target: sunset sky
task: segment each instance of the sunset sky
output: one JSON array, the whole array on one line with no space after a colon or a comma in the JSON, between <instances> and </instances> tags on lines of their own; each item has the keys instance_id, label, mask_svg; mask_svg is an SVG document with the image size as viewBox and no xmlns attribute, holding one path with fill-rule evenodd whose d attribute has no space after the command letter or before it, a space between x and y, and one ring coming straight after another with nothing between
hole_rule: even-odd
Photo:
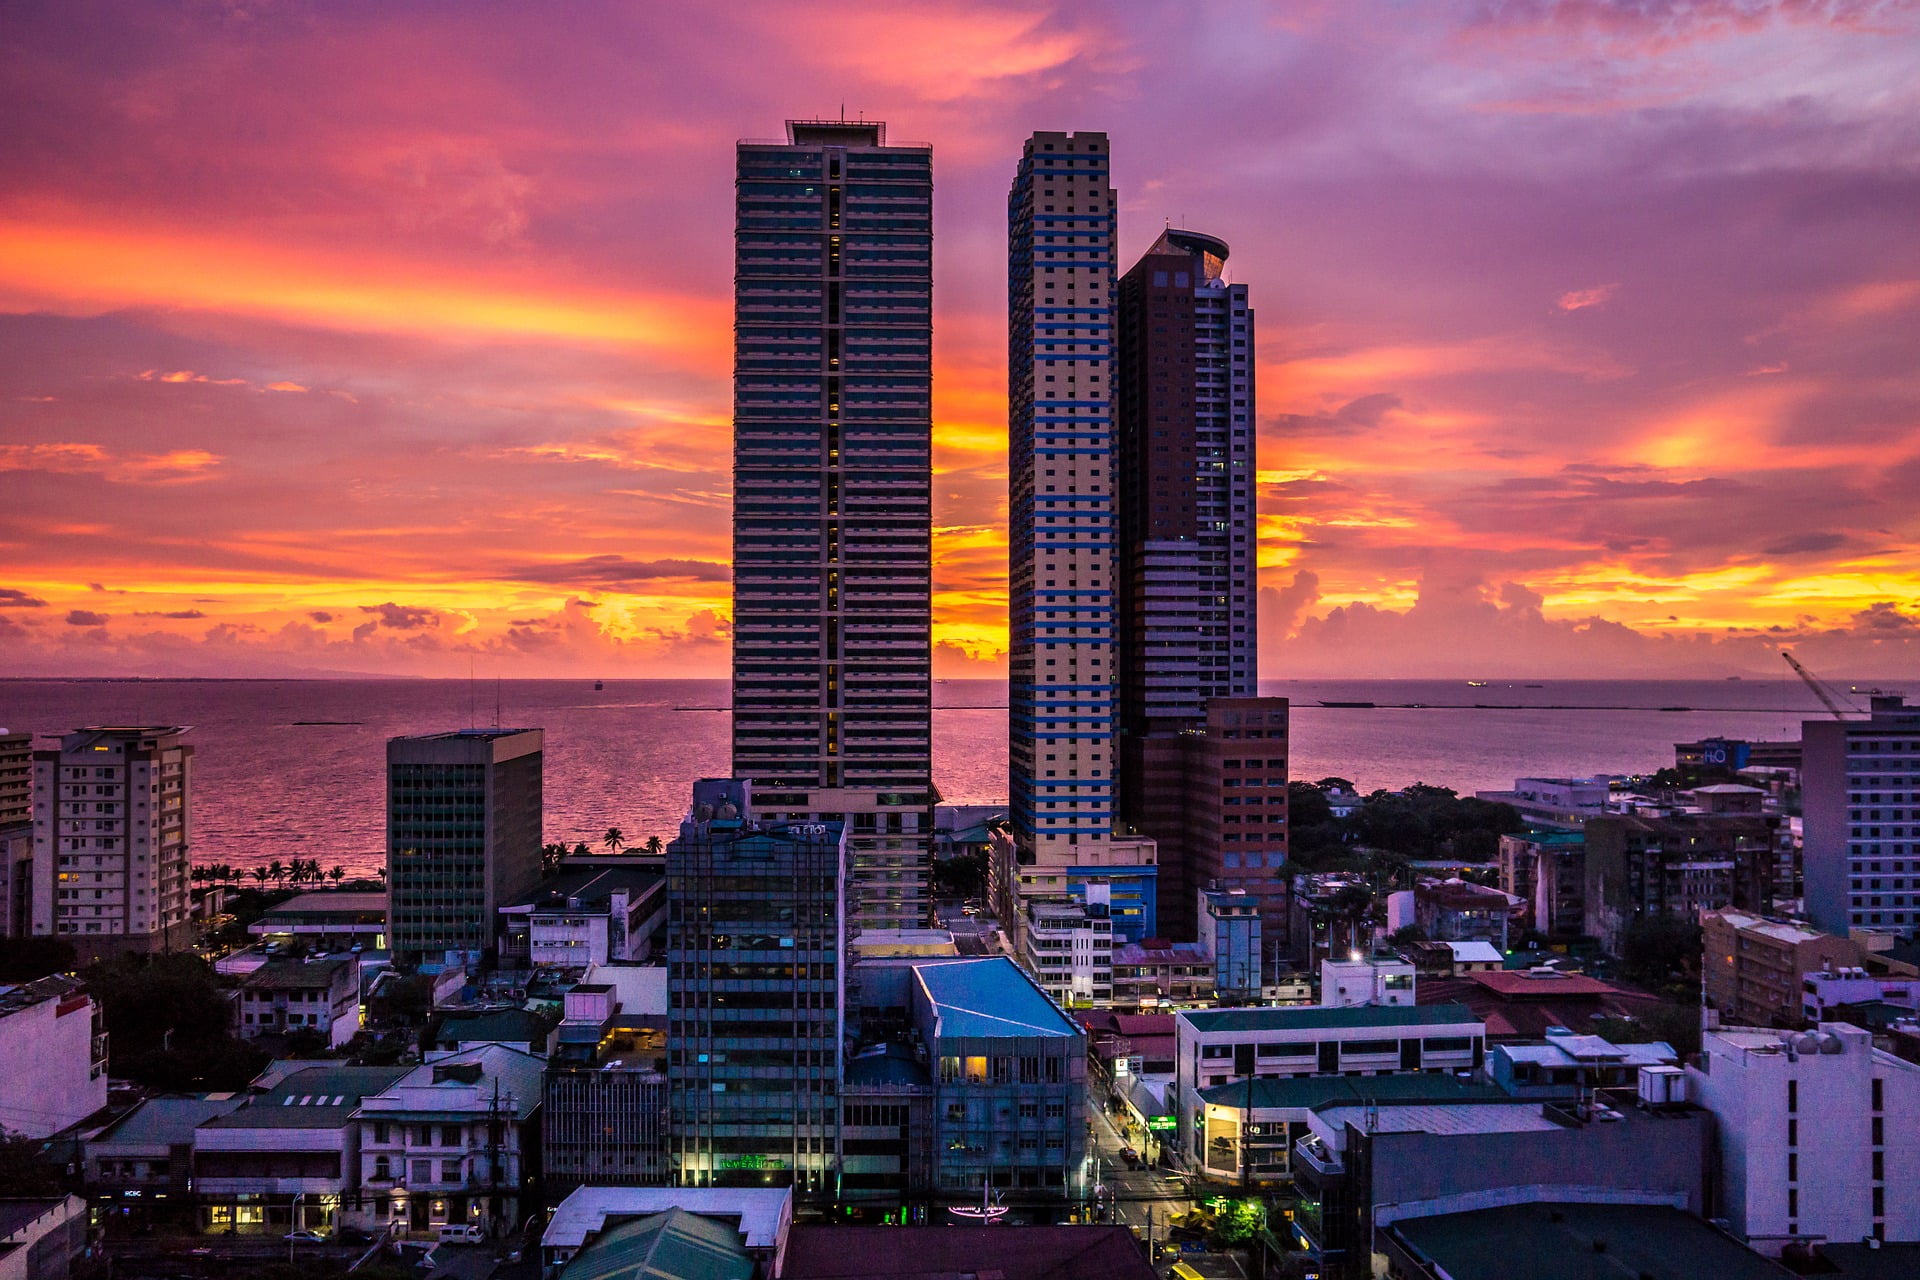
<instances>
[{"instance_id":1,"label":"sunset sky","mask_svg":"<svg viewBox=\"0 0 1920 1280\"><path fill-rule=\"evenodd\" d=\"M715 4L12 0L0 31L0 674L723 675L727 665L733 143L780 134L786 117L861 113L935 149L935 631L941 676L1002 675L1005 637L1005 196L1024 136L1039 128L1110 133L1125 270L1169 221L1224 237L1258 312L1263 676L1776 674L1782 645L1836 677L1920 675L1920 5L1822 0L1508 0L1484 3Z\"/></svg>"}]
</instances>

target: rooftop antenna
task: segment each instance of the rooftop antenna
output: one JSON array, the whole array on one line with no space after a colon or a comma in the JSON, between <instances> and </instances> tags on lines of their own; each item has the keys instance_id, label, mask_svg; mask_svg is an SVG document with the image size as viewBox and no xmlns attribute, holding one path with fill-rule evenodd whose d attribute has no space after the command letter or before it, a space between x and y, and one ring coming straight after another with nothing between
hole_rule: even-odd
<instances>
[{"instance_id":1,"label":"rooftop antenna","mask_svg":"<svg viewBox=\"0 0 1920 1280\"><path fill-rule=\"evenodd\" d=\"M501 726L501 678L496 674L496 703L494 711L494 721L493 726L497 731Z\"/></svg>"}]
</instances>

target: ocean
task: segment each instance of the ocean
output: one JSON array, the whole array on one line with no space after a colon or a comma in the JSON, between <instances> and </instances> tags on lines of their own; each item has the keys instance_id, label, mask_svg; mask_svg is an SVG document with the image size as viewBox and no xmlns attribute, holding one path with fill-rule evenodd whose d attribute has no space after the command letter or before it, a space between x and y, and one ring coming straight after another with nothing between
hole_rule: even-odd
<instances>
[{"instance_id":1,"label":"ocean","mask_svg":"<svg viewBox=\"0 0 1920 1280\"><path fill-rule=\"evenodd\" d=\"M102 722L190 725L196 750L193 789L193 861L251 866L297 857L367 873L384 859L384 741L397 734L497 724L546 730L546 838L595 845L609 827L619 827L629 842L675 835L690 779L728 771L727 683L721 680L593 681L331 680L66 680L0 680L0 725L47 735ZM1645 772L1673 762L1673 744L1702 736L1797 740L1801 720L1826 715L1809 691L1789 674L1784 680L1467 682L1420 680L1270 681L1261 692L1293 698L1291 773L1296 778L1349 777L1363 792L1421 781L1468 792L1508 787L1516 777ZM955 680L935 685L935 783L948 801L994 803L1007 798L1005 682Z\"/></svg>"}]
</instances>

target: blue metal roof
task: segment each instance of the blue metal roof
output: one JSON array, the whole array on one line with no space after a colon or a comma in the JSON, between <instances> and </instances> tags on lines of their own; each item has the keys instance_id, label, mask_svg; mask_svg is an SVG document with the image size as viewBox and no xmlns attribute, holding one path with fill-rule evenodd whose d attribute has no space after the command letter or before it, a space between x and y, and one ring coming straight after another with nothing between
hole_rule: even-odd
<instances>
[{"instance_id":1,"label":"blue metal roof","mask_svg":"<svg viewBox=\"0 0 1920 1280\"><path fill-rule=\"evenodd\" d=\"M1082 1032L1013 961L1003 956L974 961L913 966L916 979L936 1012L936 1033L942 1037L1081 1036Z\"/></svg>"}]
</instances>

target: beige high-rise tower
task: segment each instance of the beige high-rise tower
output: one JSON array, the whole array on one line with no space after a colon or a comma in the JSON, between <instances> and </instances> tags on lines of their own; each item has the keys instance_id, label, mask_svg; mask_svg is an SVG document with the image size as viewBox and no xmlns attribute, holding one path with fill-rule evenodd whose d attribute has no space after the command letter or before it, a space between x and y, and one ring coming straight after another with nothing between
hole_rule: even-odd
<instances>
[{"instance_id":1,"label":"beige high-rise tower","mask_svg":"<svg viewBox=\"0 0 1920 1280\"><path fill-rule=\"evenodd\" d=\"M35 751L33 783L34 865L32 928L36 935L53 935L73 942L84 960L118 951L164 951L189 944L190 773L194 748L183 740L188 729L174 726L98 726L64 735L59 748Z\"/></svg>"}]
</instances>

